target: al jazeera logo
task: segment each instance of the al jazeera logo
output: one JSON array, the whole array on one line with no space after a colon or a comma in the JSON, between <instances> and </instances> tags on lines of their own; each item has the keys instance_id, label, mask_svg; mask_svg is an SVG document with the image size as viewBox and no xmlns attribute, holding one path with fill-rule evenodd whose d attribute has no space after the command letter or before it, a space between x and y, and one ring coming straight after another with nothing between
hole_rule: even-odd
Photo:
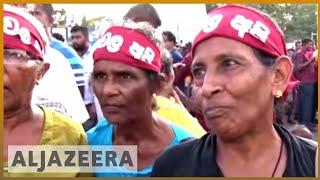
<instances>
[{"instance_id":1,"label":"al jazeera logo","mask_svg":"<svg viewBox=\"0 0 320 180\"><path fill-rule=\"evenodd\" d=\"M72 146L64 145L60 146L42 145L30 145L26 146L8 146L8 173L62 173L82 172L86 173L88 172L111 173L115 172L128 173L137 172L137 146L126 145L112 146Z\"/></svg>"}]
</instances>

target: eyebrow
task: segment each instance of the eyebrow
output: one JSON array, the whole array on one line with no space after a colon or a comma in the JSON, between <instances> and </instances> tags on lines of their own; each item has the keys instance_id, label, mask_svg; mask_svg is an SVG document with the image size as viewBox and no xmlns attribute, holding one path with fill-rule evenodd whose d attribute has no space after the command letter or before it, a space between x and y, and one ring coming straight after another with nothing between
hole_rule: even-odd
<instances>
[{"instance_id":1,"label":"eyebrow","mask_svg":"<svg viewBox=\"0 0 320 180\"><path fill-rule=\"evenodd\" d=\"M224 54L220 54L214 57L215 62L216 61L220 61L227 58L233 58L241 61L242 62L248 58L243 57L245 56L229 53L228 54L224 53ZM201 58L199 59L196 58L192 61L194 62L193 64L192 62L191 69L198 66L203 66L203 63L201 62ZM198 60L197 62L195 61Z\"/></svg>"}]
</instances>

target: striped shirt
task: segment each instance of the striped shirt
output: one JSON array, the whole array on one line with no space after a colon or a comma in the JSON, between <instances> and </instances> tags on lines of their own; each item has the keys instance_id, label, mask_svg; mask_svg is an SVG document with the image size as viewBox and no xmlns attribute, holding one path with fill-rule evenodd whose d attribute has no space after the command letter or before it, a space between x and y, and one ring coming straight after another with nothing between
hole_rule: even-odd
<instances>
[{"instance_id":1,"label":"striped shirt","mask_svg":"<svg viewBox=\"0 0 320 180\"><path fill-rule=\"evenodd\" d=\"M84 69L82 64L81 59L74 49L60 41L55 39L52 39L50 42L50 47L51 47L57 50L62 53L69 62L70 65L72 69L77 86L84 86L85 84L85 78Z\"/></svg>"}]
</instances>

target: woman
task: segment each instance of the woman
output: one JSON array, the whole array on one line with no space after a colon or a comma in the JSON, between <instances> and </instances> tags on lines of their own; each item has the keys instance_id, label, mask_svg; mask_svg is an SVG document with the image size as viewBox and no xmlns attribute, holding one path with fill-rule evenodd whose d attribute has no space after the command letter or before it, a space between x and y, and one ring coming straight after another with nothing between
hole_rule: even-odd
<instances>
[{"instance_id":1,"label":"woman","mask_svg":"<svg viewBox=\"0 0 320 180\"><path fill-rule=\"evenodd\" d=\"M8 157L8 145L87 145L86 136L82 127L72 119L68 117L47 108L36 106L31 103L31 98L33 89L38 83L49 67L48 63L44 62L43 55L47 40L45 32L41 24L35 18L21 10L5 5L4 10L4 64L4 149L3 153L4 163L4 176L77 176L78 173L10 173L6 172Z\"/></svg>"},{"instance_id":2,"label":"woman","mask_svg":"<svg viewBox=\"0 0 320 180\"><path fill-rule=\"evenodd\" d=\"M144 26L144 27L131 28L118 26L112 26L106 31L104 42L94 53L94 65L92 81L93 90L99 101L103 114L106 119L100 121L97 126L87 132L88 140L90 145L137 145L137 152L138 172L123 170L123 173L103 173L96 171L95 175L99 177L112 176L118 177L125 176L149 176L152 170L154 160L167 148L174 146L191 137L190 134L181 128L164 120L152 113L153 102L153 94L157 93L160 89L160 72L161 66L159 49L152 41L153 36L150 30Z\"/></svg>"},{"instance_id":3,"label":"woman","mask_svg":"<svg viewBox=\"0 0 320 180\"><path fill-rule=\"evenodd\" d=\"M162 66L161 71L164 76L162 83L161 81L162 91L158 92L155 98L157 107L156 108L156 112L159 116L176 124L180 126L185 129L198 138L203 136L206 132L201 126L198 122L197 119L192 116L187 110L181 102L178 96L176 91L173 87L173 83L175 76L173 70L172 64L172 60L170 52L162 48L163 51L161 55L162 57Z\"/></svg>"},{"instance_id":4,"label":"woman","mask_svg":"<svg viewBox=\"0 0 320 180\"><path fill-rule=\"evenodd\" d=\"M293 136L284 128L274 123L274 106L276 99L281 97L289 82L292 71L292 64L286 54L284 37L277 25L266 15L251 8L234 5L228 5L216 9L209 13L208 23L196 37L192 49L193 56L192 73L194 78L196 98L200 105L207 125L211 132L201 138L170 149L161 156L155 163L152 176L224 176L231 177L238 176L252 177L315 176L315 159L317 147L306 141Z\"/></svg>"}]
</instances>

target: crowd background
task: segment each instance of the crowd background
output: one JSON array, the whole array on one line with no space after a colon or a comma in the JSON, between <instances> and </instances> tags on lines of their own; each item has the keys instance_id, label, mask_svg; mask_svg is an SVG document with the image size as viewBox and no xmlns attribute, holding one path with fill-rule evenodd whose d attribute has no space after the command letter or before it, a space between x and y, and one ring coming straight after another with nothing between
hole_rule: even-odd
<instances>
[{"instance_id":1,"label":"crowd background","mask_svg":"<svg viewBox=\"0 0 320 180\"><path fill-rule=\"evenodd\" d=\"M13 112L9 107L11 101L26 101L25 105L29 108L35 105L44 111L44 117L34 116L31 112L30 118L46 119L50 113L62 119L63 125L72 125L71 121L77 121L77 131L80 135L70 135L72 142L78 141L82 144L98 145L105 144L124 144L128 143L122 139L121 133L136 135L142 142L150 137L159 141L150 141L141 145L148 145L154 143L156 148L147 148L146 152L142 153L146 158L145 165L150 164L158 154L168 147L177 145L189 139L204 137L214 132L206 133L213 129L204 119L204 115L195 96L195 87L191 67L193 60L191 39L184 39L178 33L189 29L182 29L174 31L161 27L165 19L161 19L155 8L149 4L142 4L134 5L125 13L121 15L121 21L103 16L87 20L85 15L80 23L66 23L67 16L65 9L56 10L52 4L11 4L17 7L36 18L44 29L48 42L45 47L41 44L46 51L44 55L35 59L25 53L25 60L35 60L41 69L36 69L39 73L34 84L28 92L32 98L22 93L18 94L23 98L9 97L9 91L11 87L10 79L15 78L9 74L14 73L12 66L22 62L17 61L23 54L15 49L13 41L18 39L7 23L20 23L13 17L6 17L6 24L5 28L6 38L16 38L6 40L5 61L9 72L5 74L6 83L4 88L7 92L6 103L6 126L11 123L9 114ZM318 122L318 86L317 13L317 6L313 5L281 4L277 5L248 5L259 9L271 15L281 27L287 40L286 51L293 65L293 75L285 91L273 94L275 98L275 110L273 114L273 123L284 127L293 134L309 139L317 140ZM129 83L127 88L122 87L124 94L117 93L114 87L109 89L105 87L107 83L107 72L114 72L122 68L126 69L129 62L119 65L113 61L128 61L113 55L119 42L116 36L112 37L112 32L123 33L123 37L132 40L125 35L131 32L128 27L140 27L144 28L132 31L134 38L142 36L139 41L156 48L150 53L134 41L127 51L131 53L135 60L139 56L144 65L130 59L131 66L140 68L137 74L147 74L148 84L139 82L139 77L133 85ZM109 75L121 82L138 77L126 72L120 72ZM39 45L27 43L28 37L19 31L19 48L24 48L26 44L37 50ZM116 96L123 96L128 104L117 105L107 99ZM206 13L224 4L210 5L203 5ZM152 169L148 167L139 172L145 175L150 175ZM17 139L6 136L12 144ZM156 57L154 61L147 62L152 55ZM12 128L6 128L6 133L12 133ZM42 129L38 127L37 132L40 137ZM282 154L283 141L281 141L280 158ZM135 123L122 121L135 119ZM56 132L60 131L57 127L51 126ZM83 136L85 130L87 134L87 141ZM65 126L61 131L69 132ZM16 84L22 92L22 85ZM98 71L101 65L105 70ZM117 134L119 138L113 142ZM65 30L58 32L59 28ZM96 28L97 24L103 25ZM74 132L71 127L70 133ZM121 26L116 27L120 22ZM154 34L159 34L154 38ZM283 42L281 48L285 46Z\"/></svg>"},{"instance_id":2,"label":"crowd background","mask_svg":"<svg viewBox=\"0 0 320 180\"><path fill-rule=\"evenodd\" d=\"M93 67L91 58L93 49L95 49L96 40L101 36L101 32L116 21L110 17L101 16L88 19L84 15L80 23L74 23L74 13L71 22L67 12L64 8L53 9L60 6L46 4L41 6L32 4L22 4L21 6L36 16L43 24L51 37L50 46L60 52L55 55L68 60L63 63L69 62L73 75L74 80L83 101L80 104L79 97L71 97L78 93L68 84L62 92L57 102L50 102L45 101L51 92L57 96L58 91L52 91L52 81L61 80L57 74L62 74L57 70L51 70L42 81L44 91L39 88L35 89L37 95L40 96L41 102L35 102L53 107L58 111L69 115L83 123L85 130L92 128L103 116L96 98L90 88L89 77ZM275 118L277 122L282 124L292 131L298 134L306 134L305 136L313 139L317 139L317 125L318 121L317 100L318 93L317 86L317 35L316 6L310 4L306 5L290 4L266 5L248 4L269 14L274 18L284 31L287 41L287 52L295 66L294 71L295 78L300 81L300 85L282 99L282 103L278 103ZM158 105L163 107L159 111L168 118L178 119L179 123L184 124L189 119L199 122L203 129L207 129L202 117L201 113L192 99L192 78L190 68L192 61L190 51L192 42L181 38L178 32L186 30L175 31L163 30L160 23L156 26L159 37L159 43L167 49L170 53L173 61L170 65L174 72L172 77L171 88L165 95L166 99L162 98L157 99ZM171 112L162 110L173 105L183 110L180 118L168 116ZM205 4L202 8L207 12L223 4ZM52 78L50 78L50 72L52 73ZM45 95L40 94L45 91ZM174 108L174 111L180 111ZM304 62L312 62L307 64ZM46 97L41 99L41 96Z\"/></svg>"}]
</instances>

